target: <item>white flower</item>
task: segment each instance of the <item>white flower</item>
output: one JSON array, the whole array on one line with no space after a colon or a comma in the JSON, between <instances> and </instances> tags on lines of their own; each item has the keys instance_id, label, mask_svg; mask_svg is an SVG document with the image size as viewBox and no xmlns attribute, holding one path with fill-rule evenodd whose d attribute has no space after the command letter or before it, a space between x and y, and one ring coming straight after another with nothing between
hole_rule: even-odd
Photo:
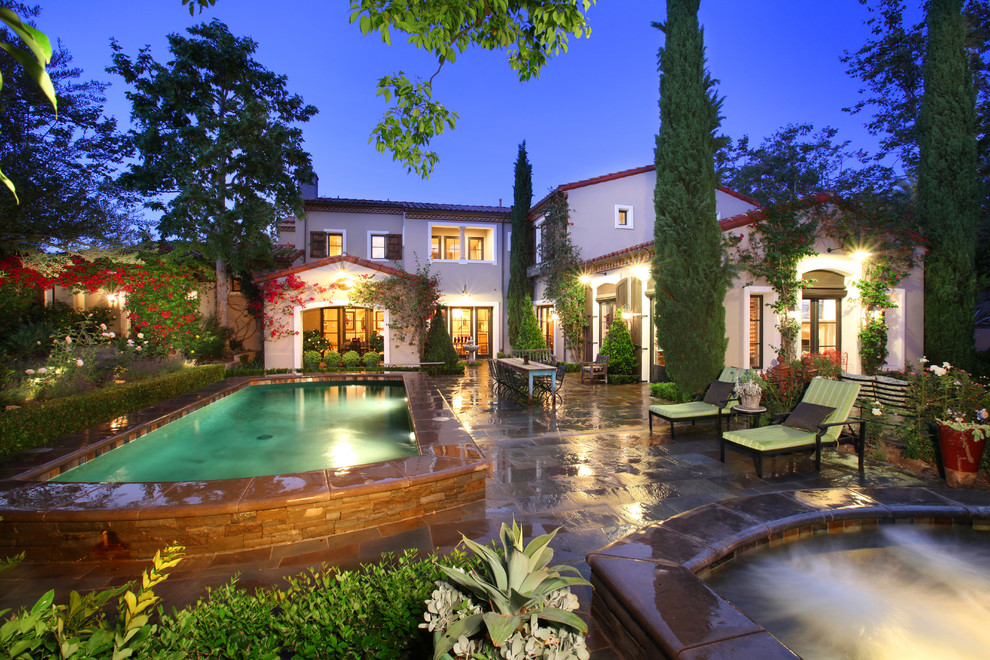
<instances>
[{"instance_id":1,"label":"white flower","mask_svg":"<svg viewBox=\"0 0 990 660\"><path fill-rule=\"evenodd\" d=\"M109 332L109 336L110 338L114 338L116 337L115 332Z\"/></svg>"},{"instance_id":2,"label":"white flower","mask_svg":"<svg viewBox=\"0 0 990 660\"><path fill-rule=\"evenodd\" d=\"M48 370L44 367L42 367L37 370L38 375L39 374L46 374Z\"/></svg>"},{"instance_id":3,"label":"white flower","mask_svg":"<svg viewBox=\"0 0 990 660\"><path fill-rule=\"evenodd\" d=\"M127 344L130 346L132 346L134 344L134 340L130 338L127 340Z\"/></svg>"},{"instance_id":4,"label":"white flower","mask_svg":"<svg viewBox=\"0 0 990 660\"><path fill-rule=\"evenodd\" d=\"M81 359L77 359L76 361L76 365L77 367L81 367L84 365L84 361Z\"/></svg>"},{"instance_id":5,"label":"white flower","mask_svg":"<svg viewBox=\"0 0 990 660\"><path fill-rule=\"evenodd\" d=\"M26 369L25 372L28 375L33 375L36 373L34 369Z\"/></svg>"},{"instance_id":6,"label":"white flower","mask_svg":"<svg viewBox=\"0 0 990 660\"><path fill-rule=\"evenodd\" d=\"M986 408L982 408L984 409L976 411L977 420L982 422L990 418L990 414Z\"/></svg>"},{"instance_id":7,"label":"white flower","mask_svg":"<svg viewBox=\"0 0 990 660\"><path fill-rule=\"evenodd\" d=\"M942 367L946 369L950 369L952 368L950 363L946 361L944 363L943 361Z\"/></svg>"},{"instance_id":8,"label":"white flower","mask_svg":"<svg viewBox=\"0 0 990 660\"><path fill-rule=\"evenodd\" d=\"M106 331L107 329L107 327L105 323L101 323L100 325L100 329Z\"/></svg>"},{"instance_id":9,"label":"white flower","mask_svg":"<svg viewBox=\"0 0 990 660\"><path fill-rule=\"evenodd\" d=\"M947 373L947 369L936 365L931 365L930 370L938 376L943 376Z\"/></svg>"},{"instance_id":10,"label":"white flower","mask_svg":"<svg viewBox=\"0 0 990 660\"><path fill-rule=\"evenodd\" d=\"M142 346L138 345L139 346L135 346L135 350L139 351L142 350Z\"/></svg>"},{"instance_id":11,"label":"white flower","mask_svg":"<svg viewBox=\"0 0 990 660\"><path fill-rule=\"evenodd\" d=\"M71 344L72 342L72 340L70 336L66 336L65 339L65 340L67 344Z\"/></svg>"},{"instance_id":12,"label":"white flower","mask_svg":"<svg viewBox=\"0 0 990 660\"><path fill-rule=\"evenodd\" d=\"M929 362L929 360L925 357L923 355L923 357L919 359L919 361L920 363L925 364Z\"/></svg>"},{"instance_id":13,"label":"white flower","mask_svg":"<svg viewBox=\"0 0 990 660\"><path fill-rule=\"evenodd\" d=\"M879 408L873 408L871 413L875 416L881 416L883 411Z\"/></svg>"},{"instance_id":14,"label":"white flower","mask_svg":"<svg viewBox=\"0 0 990 660\"><path fill-rule=\"evenodd\" d=\"M144 337L143 333L138 332L137 336L139 339L143 339Z\"/></svg>"}]
</instances>

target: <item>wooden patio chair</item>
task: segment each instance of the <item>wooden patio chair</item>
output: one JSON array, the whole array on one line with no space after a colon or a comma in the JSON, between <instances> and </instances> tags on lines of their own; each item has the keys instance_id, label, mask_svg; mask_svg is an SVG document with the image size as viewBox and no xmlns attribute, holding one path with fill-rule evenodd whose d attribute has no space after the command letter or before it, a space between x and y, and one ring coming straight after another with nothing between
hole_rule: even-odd
<instances>
[{"instance_id":1,"label":"wooden patio chair","mask_svg":"<svg viewBox=\"0 0 990 660\"><path fill-rule=\"evenodd\" d=\"M580 376L581 382L584 383L586 373L592 383L598 378L607 383L607 374L609 355L598 354L595 361L591 363L586 363L581 367Z\"/></svg>"}]
</instances>

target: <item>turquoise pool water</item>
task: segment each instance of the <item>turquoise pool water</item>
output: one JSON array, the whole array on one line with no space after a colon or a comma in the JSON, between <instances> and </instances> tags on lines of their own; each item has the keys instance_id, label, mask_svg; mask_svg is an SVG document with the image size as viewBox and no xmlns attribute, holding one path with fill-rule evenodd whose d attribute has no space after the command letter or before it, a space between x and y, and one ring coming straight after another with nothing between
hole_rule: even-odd
<instances>
[{"instance_id":1,"label":"turquoise pool water","mask_svg":"<svg viewBox=\"0 0 990 660\"><path fill-rule=\"evenodd\" d=\"M59 475L54 481L73 482L129 482L196 481L284 474L357 465L416 455L418 450L411 423L403 384L379 383L289 383L251 386L170 423L131 442Z\"/></svg>"}]
</instances>

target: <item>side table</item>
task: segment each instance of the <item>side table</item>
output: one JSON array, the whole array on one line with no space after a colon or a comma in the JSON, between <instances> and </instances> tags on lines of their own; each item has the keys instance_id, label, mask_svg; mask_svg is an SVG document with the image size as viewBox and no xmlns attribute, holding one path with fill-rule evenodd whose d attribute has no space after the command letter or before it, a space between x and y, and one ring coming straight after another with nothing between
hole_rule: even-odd
<instances>
[{"instance_id":1,"label":"side table","mask_svg":"<svg viewBox=\"0 0 990 660\"><path fill-rule=\"evenodd\" d=\"M754 408L747 408L737 405L731 409L734 414L744 416L749 418L748 423L748 428L757 428L759 425L760 417L762 414L767 412L767 408L762 406Z\"/></svg>"}]
</instances>

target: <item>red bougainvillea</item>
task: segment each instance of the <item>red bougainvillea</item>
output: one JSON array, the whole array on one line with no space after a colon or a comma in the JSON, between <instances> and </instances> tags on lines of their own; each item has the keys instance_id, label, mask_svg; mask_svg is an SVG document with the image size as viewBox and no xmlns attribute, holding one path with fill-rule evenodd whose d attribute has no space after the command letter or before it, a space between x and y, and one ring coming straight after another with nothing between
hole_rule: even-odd
<instances>
[{"instance_id":1,"label":"red bougainvillea","mask_svg":"<svg viewBox=\"0 0 990 660\"><path fill-rule=\"evenodd\" d=\"M326 285L308 283L293 274L289 274L284 277L268 280L260 285L261 300L252 302L249 306L249 310L261 319L264 337L273 340L298 334L290 325L294 308L304 306L338 287L334 284Z\"/></svg>"}]
</instances>

